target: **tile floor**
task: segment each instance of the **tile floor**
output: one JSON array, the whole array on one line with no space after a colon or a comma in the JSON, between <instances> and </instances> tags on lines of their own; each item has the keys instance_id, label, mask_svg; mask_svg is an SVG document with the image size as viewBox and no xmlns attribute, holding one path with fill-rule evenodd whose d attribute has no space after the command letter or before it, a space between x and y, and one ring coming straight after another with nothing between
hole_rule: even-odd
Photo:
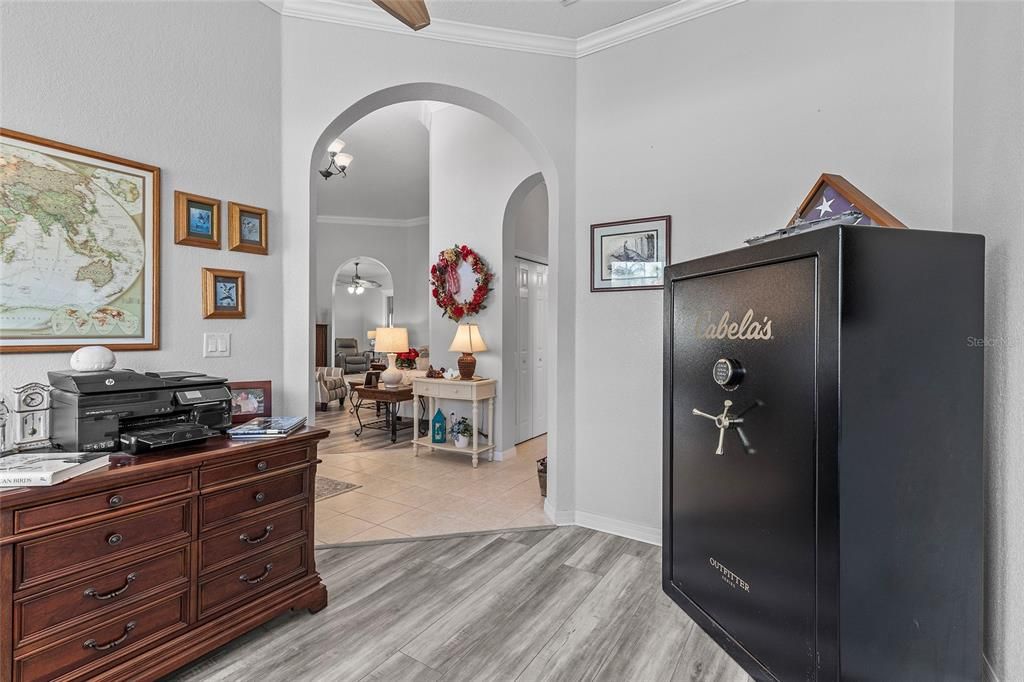
<instances>
[{"instance_id":1,"label":"tile floor","mask_svg":"<svg viewBox=\"0 0 1024 682\"><path fill-rule=\"evenodd\" d=\"M551 523L544 513L537 478L535 461L546 453L546 437L542 436L518 445L516 455L504 461L481 461L477 469L473 469L469 457L455 453L421 451L419 458L414 456L411 446L399 443L382 449L357 450L330 447L337 436L333 433L321 448L318 475L357 484L362 488L319 501L316 506L316 540L321 545L501 529L544 526Z\"/></svg>"}]
</instances>

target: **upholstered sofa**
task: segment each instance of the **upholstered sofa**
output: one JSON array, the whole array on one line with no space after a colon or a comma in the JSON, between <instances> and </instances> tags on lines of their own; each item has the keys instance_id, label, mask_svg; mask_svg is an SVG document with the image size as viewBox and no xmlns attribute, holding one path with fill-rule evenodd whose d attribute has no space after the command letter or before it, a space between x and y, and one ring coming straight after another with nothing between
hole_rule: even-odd
<instances>
[{"instance_id":1,"label":"upholstered sofa","mask_svg":"<svg viewBox=\"0 0 1024 682\"><path fill-rule=\"evenodd\" d=\"M343 367L316 367L315 372L315 377L317 393L317 407L324 411L332 400L339 400L339 407L344 407L344 400L347 393L347 386L344 376L345 372Z\"/></svg>"},{"instance_id":2,"label":"upholstered sofa","mask_svg":"<svg viewBox=\"0 0 1024 682\"><path fill-rule=\"evenodd\" d=\"M369 369L370 361L370 352L359 352L357 339L353 338L335 338L335 366L340 369L344 369L344 373L353 373L364 372Z\"/></svg>"}]
</instances>

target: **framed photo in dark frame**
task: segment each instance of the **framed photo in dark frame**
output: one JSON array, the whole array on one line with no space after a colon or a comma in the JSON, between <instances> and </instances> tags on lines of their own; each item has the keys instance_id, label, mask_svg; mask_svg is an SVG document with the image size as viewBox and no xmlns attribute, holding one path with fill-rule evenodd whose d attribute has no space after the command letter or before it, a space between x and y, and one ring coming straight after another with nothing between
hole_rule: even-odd
<instances>
[{"instance_id":1,"label":"framed photo in dark frame","mask_svg":"<svg viewBox=\"0 0 1024 682\"><path fill-rule=\"evenodd\" d=\"M377 388L379 384L381 372L372 370L365 373L363 387L368 388Z\"/></svg>"},{"instance_id":2,"label":"framed photo in dark frame","mask_svg":"<svg viewBox=\"0 0 1024 682\"><path fill-rule=\"evenodd\" d=\"M591 225L591 292L650 290L663 288L663 272L670 259L671 215L652 217L595 224Z\"/></svg>"},{"instance_id":3,"label":"framed photo in dark frame","mask_svg":"<svg viewBox=\"0 0 1024 682\"><path fill-rule=\"evenodd\" d=\"M272 392L271 381L262 381L228 382L227 386L231 394L231 406L232 424L244 423L258 417L272 417Z\"/></svg>"}]
</instances>

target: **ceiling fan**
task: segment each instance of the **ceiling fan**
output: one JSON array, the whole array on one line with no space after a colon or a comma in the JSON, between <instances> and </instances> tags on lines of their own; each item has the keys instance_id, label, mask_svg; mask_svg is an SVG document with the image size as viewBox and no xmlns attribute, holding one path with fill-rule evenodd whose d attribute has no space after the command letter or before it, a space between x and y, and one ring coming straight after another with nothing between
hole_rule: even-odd
<instances>
[{"instance_id":1,"label":"ceiling fan","mask_svg":"<svg viewBox=\"0 0 1024 682\"><path fill-rule=\"evenodd\" d=\"M372 288L379 288L383 285L377 281L360 278L358 273L359 261L355 262L355 273L348 284L347 290L349 294L360 295L367 289ZM343 281L339 283L345 283Z\"/></svg>"},{"instance_id":2,"label":"ceiling fan","mask_svg":"<svg viewBox=\"0 0 1024 682\"><path fill-rule=\"evenodd\" d=\"M422 29L430 25L430 17L424 0L373 0L373 2L395 18L415 31Z\"/></svg>"}]
</instances>

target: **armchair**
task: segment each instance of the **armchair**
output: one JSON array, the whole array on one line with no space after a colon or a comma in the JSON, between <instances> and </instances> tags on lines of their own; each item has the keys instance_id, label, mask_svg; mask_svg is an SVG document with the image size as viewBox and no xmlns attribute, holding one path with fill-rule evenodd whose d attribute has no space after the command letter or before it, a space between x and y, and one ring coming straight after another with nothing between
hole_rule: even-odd
<instances>
[{"instance_id":1,"label":"armchair","mask_svg":"<svg viewBox=\"0 0 1024 682\"><path fill-rule=\"evenodd\" d=\"M335 366L344 370L345 373L355 373L364 372L369 369L370 361L370 356L369 352L360 352L358 348L358 341L354 338L336 338L335 343Z\"/></svg>"},{"instance_id":2,"label":"armchair","mask_svg":"<svg viewBox=\"0 0 1024 682\"><path fill-rule=\"evenodd\" d=\"M315 367L315 377L317 392L317 405L320 410L326 410L329 403L333 400L339 400L339 407L343 407L344 401L347 391L347 387L344 377L344 369L331 367Z\"/></svg>"}]
</instances>

